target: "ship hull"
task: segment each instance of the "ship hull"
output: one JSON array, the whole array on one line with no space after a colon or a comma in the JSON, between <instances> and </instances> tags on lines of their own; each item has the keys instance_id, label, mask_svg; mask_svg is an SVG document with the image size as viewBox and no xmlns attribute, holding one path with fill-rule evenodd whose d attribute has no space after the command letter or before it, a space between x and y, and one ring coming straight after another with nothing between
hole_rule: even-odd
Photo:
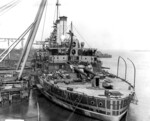
<instances>
[{"instance_id":1,"label":"ship hull","mask_svg":"<svg viewBox=\"0 0 150 121\"><path fill-rule=\"evenodd\" d=\"M110 116L98 113L92 111L86 110L82 108L69 104L61 100L60 100L56 97L50 94L42 88L39 88L37 85L38 90L51 101L59 105L60 106L72 111L73 112L77 112L75 113L81 114L87 116L91 118L99 119L101 121L122 121L122 117L124 117L125 120L126 118L127 110L123 111L125 112L118 116Z\"/></svg>"}]
</instances>

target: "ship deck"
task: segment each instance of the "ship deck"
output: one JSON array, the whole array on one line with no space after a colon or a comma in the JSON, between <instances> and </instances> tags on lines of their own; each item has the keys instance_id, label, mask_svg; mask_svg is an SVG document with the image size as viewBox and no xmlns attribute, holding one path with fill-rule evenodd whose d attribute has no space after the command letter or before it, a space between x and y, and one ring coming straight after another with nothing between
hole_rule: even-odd
<instances>
[{"instance_id":1,"label":"ship deck","mask_svg":"<svg viewBox=\"0 0 150 121\"><path fill-rule=\"evenodd\" d=\"M102 88L98 87L93 87L91 86L91 82L72 82L68 84L64 83L63 80L59 80L59 82L57 79L57 83L54 83L54 80L49 80L48 83L53 84L54 84L59 87L59 88L63 90L67 90L68 87L74 89L72 90L76 93L83 94L90 96L105 98L106 98L105 91L108 91L114 94L114 96L111 97L117 97L117 98L119 97L115 95L120 95L119 96L120 98L124 98L128 96L133 93L133 90L128 83L118 78L114 78L106 77L105 79L101 80L101 84L107 80L109 80L109 85L110 83L113 87L113 89L107 89L102 86Z\"/></svg>"}]
</instances>

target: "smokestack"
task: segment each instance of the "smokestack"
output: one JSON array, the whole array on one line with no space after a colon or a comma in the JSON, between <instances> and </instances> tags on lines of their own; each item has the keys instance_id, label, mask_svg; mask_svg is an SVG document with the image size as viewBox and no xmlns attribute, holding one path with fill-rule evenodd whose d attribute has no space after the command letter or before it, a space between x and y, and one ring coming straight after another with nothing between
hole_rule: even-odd
<instances>
[{"instance_id":1,"label":"smokestack","mask_svg":"<svg viewBox=\"0 0 150 121\"><path fill-rule=\"evenodd\" d=\"M63 16L61 17L60 18L60 31L61 35L64 35L66 33L67 25L67 17Z\"/></svg>"},{"instance_id":2,"label":"smokestack","mask_svg":"<svg viewBox=\"0 0 150 121\"><path fill-rule=\"evenodd\" d=\"M57 25L57 43L60 43L60 20L58 20L56 21Z\"/></svg>"},{"instance_id":3,"label":"smokestack","mask_svg":"<svg viewBox=\"0 0 150 121\"><path fill-rule=\"evenodd\" d=\"M57 41L59 45L61 42L61 37L65 35L67 30L67 17L66 16L63 16L59 17L60 19L56 21L60 21L58 22L57 23Z\"/></svg>"},{"instance_id":4,"label":"smokestack","mask_svg":"<svg viewBox=\"0 0 150 121\"><path fill-rule=\"evenodd\" d=\"M65 16L61 16L60 19L60 40L62 41L66 33L67 29L67 17Z\"/></svg>"}]
</instances>

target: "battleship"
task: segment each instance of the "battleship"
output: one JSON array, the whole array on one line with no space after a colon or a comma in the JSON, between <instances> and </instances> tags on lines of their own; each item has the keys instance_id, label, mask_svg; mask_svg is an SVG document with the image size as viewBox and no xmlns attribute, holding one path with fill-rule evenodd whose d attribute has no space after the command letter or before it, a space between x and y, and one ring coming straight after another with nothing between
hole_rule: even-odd
<instances>
[{"instance_id":1,"label":"battleship","mask_svg":"<svg viewBox=\"0 0 150 121\"><path fill-rule=\"evenodd\" d=\"M73 112L79 113L86 116L100 120L107 121L121 121L123 117L127 116L130 103L134 100L135 92L135 85L133 85L127 80L110 73L105 70L110 68L106 67L103 67L102 61L98 59L98 56L96 55L97 49L93 48L85 48L83 42L80 42L78 38L74 34L73 29L73 25L71 22L71 27L69 31L67 31L67 16L58 16L59 2L58 0L57 1L56 5L57 9L57 17L55 23L54 21L53 30L49 37L44 41L43 48L36 51L34 55L34 59L32 61L32 65L33 69L36 74L35 75L36 86L41 93L53 102Z\"/></svg>"},{"instance_id":2,"label":"battleship","mask_svg":"<svg viewBox=\"0 0 150 121\"><path fill-rule=\"evenodd\" d=\"M85 48L84 42L80 42L80 41L75 35L73 29L73 25L71 22L71 27L69 31L67 29L67 16L58 16L58 10L60 5L58 0L56 4L57 10L57 17L53 25L53 30L49 37L45 40L42 49L39 49L34 53L31 66L32 71L25 71L29 54L37 32L47 1L48 0L42 0L40 5L36 16L34 21L11 46L0 54L0 62L2 62L15 47L24 37L30 30L26 43L25 47L24 47L18 63L13 70L5 71L0 71L4 74L1 76L0 91L0 105L5 106L6 104L17 103L27 98L29 98L31 77L32 75L34 78L34 84L39 91L52 102L57 104L65 109L81 114L88 117L93 118L100 120L107 121L120 121L127 116L130 103L134 101L135 93L135 82L133 86L128 80L122 78L117 75L112 74L108 72L109 67L103 67L102 61L98 58L97 54L98 50L94 48Z\"/></svg>"}]
</instances>

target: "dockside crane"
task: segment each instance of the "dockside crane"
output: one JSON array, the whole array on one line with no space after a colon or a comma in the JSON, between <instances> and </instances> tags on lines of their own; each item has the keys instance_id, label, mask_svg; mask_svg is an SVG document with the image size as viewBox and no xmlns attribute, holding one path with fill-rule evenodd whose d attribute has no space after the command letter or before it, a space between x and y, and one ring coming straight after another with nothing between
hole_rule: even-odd
<instances>
[{"instance_id":1,"label":"dockside crane","mask_svg":"<svg viewBox=\"0 0 150 121\"><path fill-rule=\"evenodd\" d=\"M24 48L17 66L16 71L17 72L19 71L18 77L19 81L21 77L27 61L29 54L30 51L36 35L41 19L44 11L45 5L46 7L47 0L42 0L40 5L36 16L34 21L21 35L15 42L0 54L0 62L2 62L18 44L24 37L29 31L30 31L29 35L27 39L27 41ZM20 69L21 66L21 71Z\"/></svg>"},{"instance_id":2,"label":"dockside crane","mask_svg":"<svg viewBox=\"0 0 150 121\"><path fill-rule=\"evenodd\" d=\"M19 75L18 74L18 79L20 79L22 75L26 62L31 48L35 38L39 25L44 11L45 5L46 7L47 0L42 0L38 11L34 21L33 23L34 23L33 27L32 27L27 40L26 44L20 59L18 65L17 64L17 69L15 70L18 70L20 66L21 65L21 69ZM21 64L22 63L22 66Z\"/></svg>"},{"instance_id":3,"label":"dockside crane","mask_svg":"<svg viewBox=\"0 0 150 121\"><path fill-rule=\"evenodd\" d=\"M8 48L6 49L0 54L0 62L2 62L18 44L18 43L20 43L20 41L23 41L24 38L23 38L30 30L33 25L32 23L21 35L17 40L16 38L10 38L16 41L13 42L12 44L9 46L9 44L8 44ZM0 38L0 39L7 39L9 41L10 39L9 38ZM9 43L9 42L8 42ZM23 46L22 47L23 47Z\"/></svg>"},{"instance_id":4,"label":"dockside crane","mask_svg":"<svg viewBox=\"0 0 150 121\"><path fill-rule=\"evenodd\" d=\"M40 22L44 11L45 5L46 7L47 0L42 0L40 5L36 16L34 21L23 33L10 47L0 54L0 60L2 61L11 51L21 40L26 34L30 31L27 41L22 53L20 60L13 76L9 77L7 75L9 74L4 75L4 78L0 78L0 102L2 105L6 102L5 101L12 103L10 102L16 102L16 100L20 100L21 101L25 99L29 99L30 91L29 78L24 77L23 74L23 73L27 59L29 55L29 53L36 35ZM21 71L20 69L21 67Z\"/></svg>"}]
</instances>

